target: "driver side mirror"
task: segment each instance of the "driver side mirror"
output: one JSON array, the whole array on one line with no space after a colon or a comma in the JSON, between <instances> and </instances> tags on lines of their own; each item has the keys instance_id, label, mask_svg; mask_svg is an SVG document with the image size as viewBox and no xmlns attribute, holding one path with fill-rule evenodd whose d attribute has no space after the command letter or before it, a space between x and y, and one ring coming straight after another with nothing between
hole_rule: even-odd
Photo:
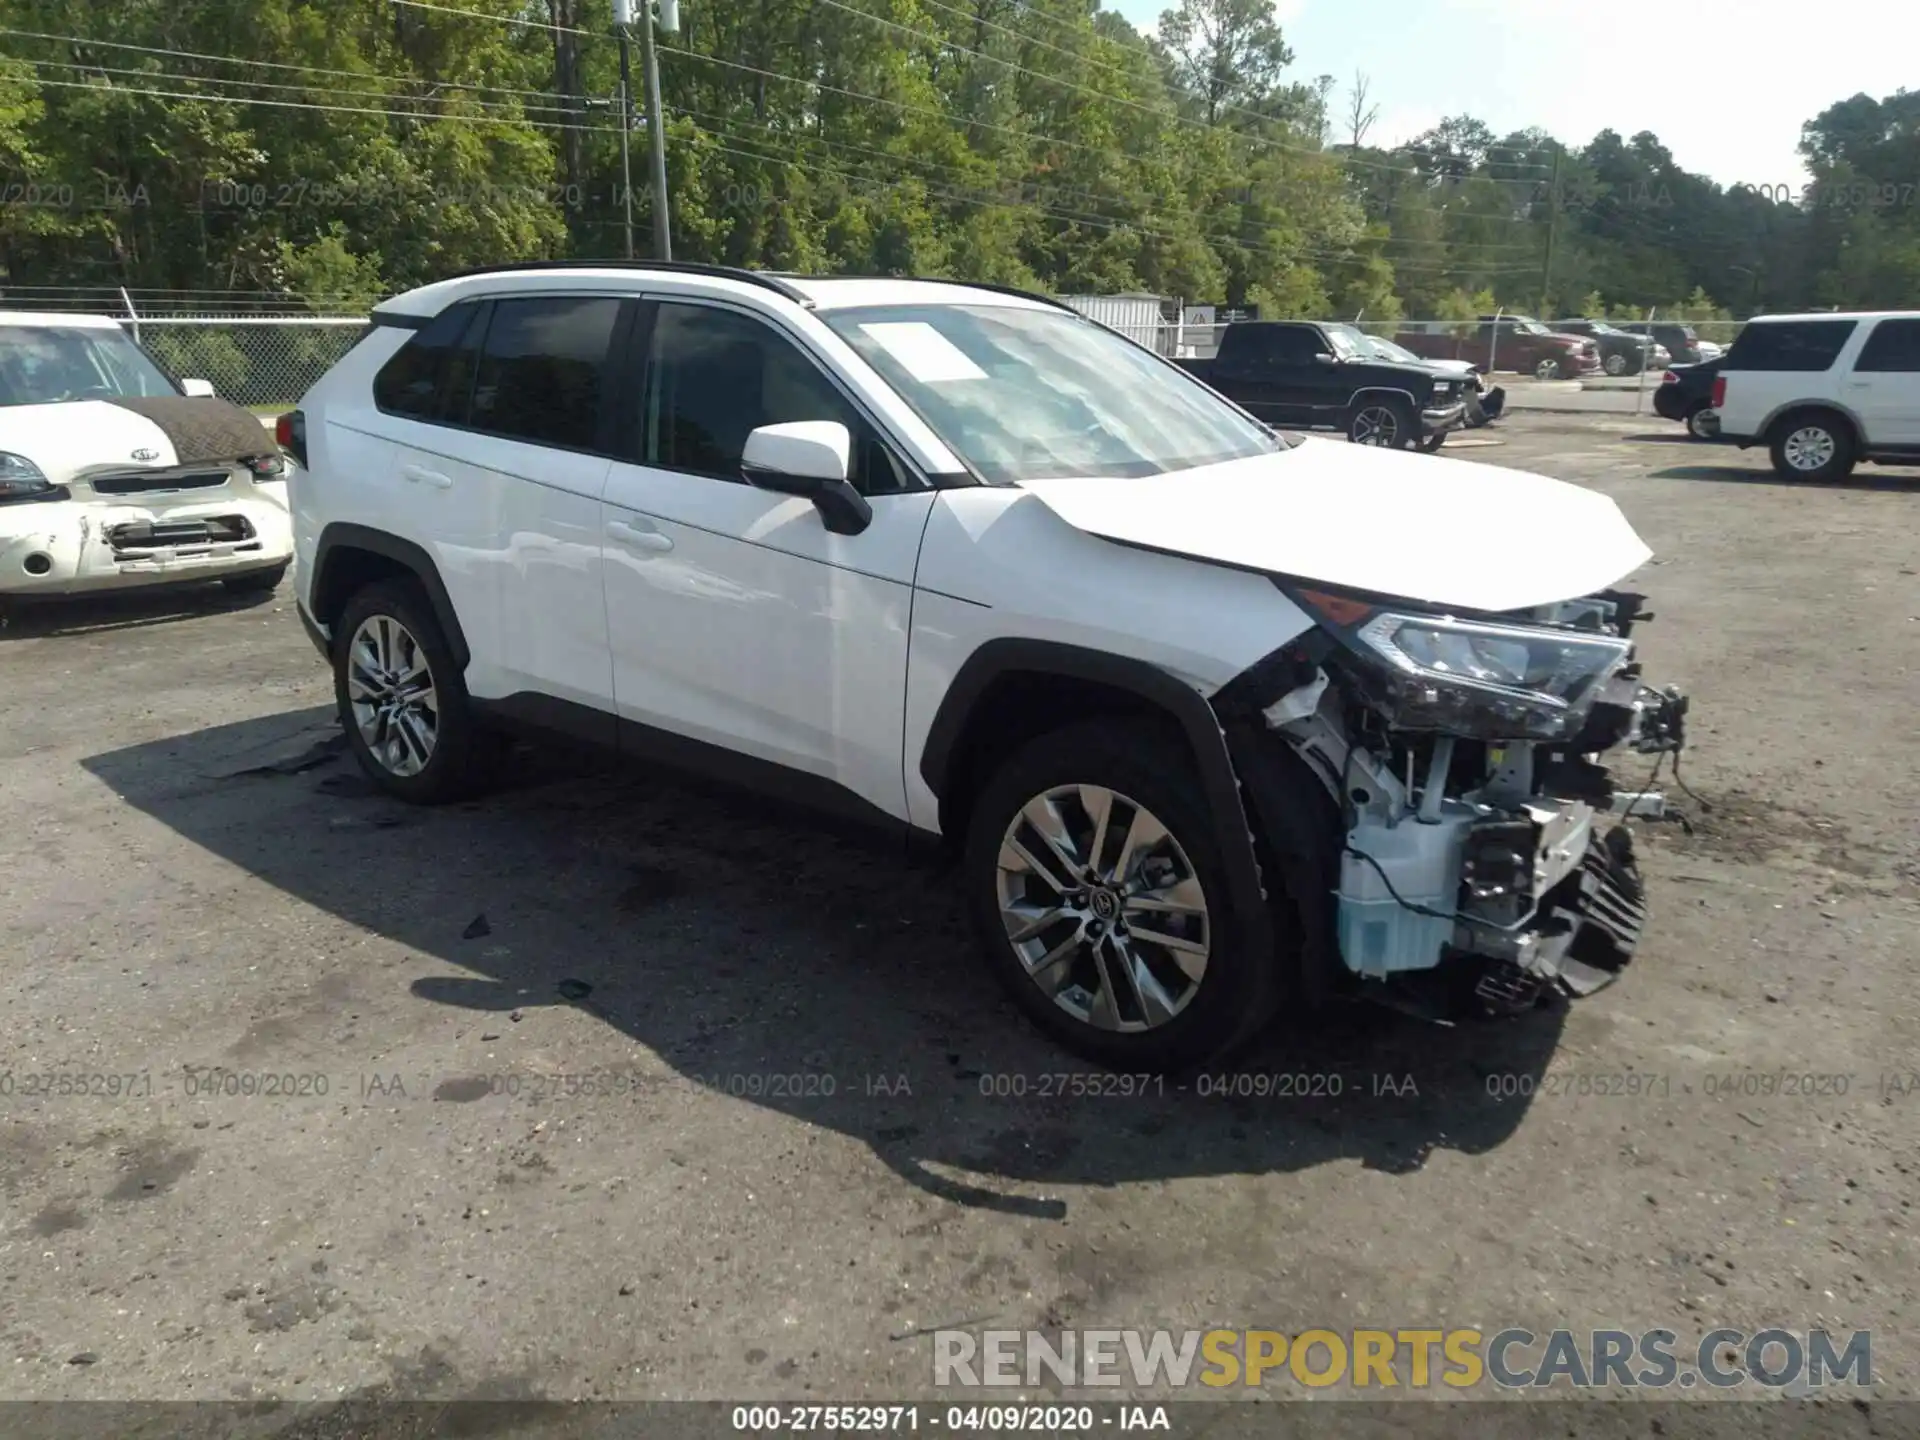
<instances>
[{"instance_id":1,"label":"driver side mirror","mask_svg":"<svg viewBox=\"0 0 1920 1440\"><path fill-rule=\"evenodd\" d=\"M857 536L872 522L872 508L848 481L852 440L848 426L835 421L800 421L761 426L750 433L742 452L742 478L757 488L805 498L813 502L829 532Z\"/></svg>"},{"instance_id":2,"label":"driver side mirror","mask_svg":"<svg viewBox=\"0 0 1920 1440\"><path fill-rule=\"evenodd\" d=\"M1336 357L1330 353L1324 352L1315 353L1314 360L1317 364L1328 365L1334 365L1339 363Z\"/></svg>"},{"instance_id":3,"label":"driver side mirror","mask_svg":"<svg viewBox=\"0 0 1920 1440\"><path fill-rule=\"evenodd\" d=\"M181 387L183 395L190 398L215 398L214 385L208 380L199 378L186 378L181 380Z\"/></svg>"}]
</instances>

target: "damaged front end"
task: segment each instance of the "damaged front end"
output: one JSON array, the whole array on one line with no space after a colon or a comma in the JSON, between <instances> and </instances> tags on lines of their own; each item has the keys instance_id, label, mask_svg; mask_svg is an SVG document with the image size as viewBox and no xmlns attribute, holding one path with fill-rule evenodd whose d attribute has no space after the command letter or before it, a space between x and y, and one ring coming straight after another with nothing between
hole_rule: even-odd
<instances>
[{"instance_id":1,"label":"damaged front end","mask_svg":"<svg viewBox=\"0 0 1920 1440\"><path fill-rule=\"evenodd\" d=\"M1416 607L1282 585L1321 624L1236 683L1239 762L1257 813L1310 934L1329 934L1327 970L1372 997L1435 1019L1457 1014L1462 1002L1499 1013L1528 1009L1550 989L1585 996L1613 980L1634 956L1646 910L1630 832L1612 816L1638 792L1618 792L1604 757L1674 753L1684 745L1687 699L1645 685L1630 637L1645 597L1619 590L1500 616L1437 614ZM1276 744L1317 779L1341 839L1318 859L1279 816L1289 809L1275 765Z\"/></svg>"}]
</instances>

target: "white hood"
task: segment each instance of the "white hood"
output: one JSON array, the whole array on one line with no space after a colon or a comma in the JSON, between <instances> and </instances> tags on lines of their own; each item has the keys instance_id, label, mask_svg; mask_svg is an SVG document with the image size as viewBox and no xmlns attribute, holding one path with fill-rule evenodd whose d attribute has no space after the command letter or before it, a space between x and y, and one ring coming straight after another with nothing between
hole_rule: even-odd
<instances>
[{"instance_id":1,"label":"white hood","mask_svg":"<svg viewBox=\"0 0 1920 1440\"><path fill-rule=\"evenodd\" d=\"M1643 564L1652 554L1607 496L1540 475L1488 465L1309 437L1290 451L1172 474L1133 478L1077 477L1026 482L1025 487L1065 521L1089 533L1170 553L1436 605L1495 612L1520 609L1579 597L1612 586Z\"/></svg>"},{"instance_id":2,"label":"white hood","mask_svg":"<svg viewBox=\"0 0 1920 1440\"><path fill-rule=\"evenodd\" d=\"M120 405L98 400L78 400L43 404L0 407L0 450L23 455L37 465L54 485L64 484L90 469L105 468L136 470L142 467L167 468L177 464L177 453L164 431L152 421ZM153 452L137 458L134 452Z\"/></svg>"}]
</instances>

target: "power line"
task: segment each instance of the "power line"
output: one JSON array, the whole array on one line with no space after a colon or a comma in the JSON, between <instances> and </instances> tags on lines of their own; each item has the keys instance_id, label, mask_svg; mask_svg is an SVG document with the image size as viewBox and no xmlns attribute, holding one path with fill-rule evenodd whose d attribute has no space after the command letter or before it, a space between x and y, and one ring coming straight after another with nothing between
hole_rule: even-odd
<instances>
[{"instance_id":1,"label":"power line","mask_svg":"<svg viewBox=\"0 0 1920 1440\"><path fill-rule=\"evenodd\" d=\"M416 120L431 123L446 121L484 125L523 124L537 128L605 133L607 127L536 120L528 117L480 116L343 106L195 92L180 92L111 84L103 85L77 81L60 81L36 77L35 83L44 86L83 90L96 95L143 97L364 115L392 119Z\"/></svg>"},{"instance_id":2,"label":"power line","mask_svg":"<svg viewBox=\"0 0 1920 1440\"><path fill-rule=\"evenodd\" d=\"M100 65L95 63L42 60L25 61L34 66L105 75L120 75L157 82L209 84L311 94L318 90L334 96L397 100L412 105L428 104L434 96L399 96L380 91L344 90L310 84L283 84L244 77L233 78ZM487 101L474 99L467 102L490 114L500 112L503 119L511 119L533 111L545 113L569 113L579 108L557 105L528 105L521 101Z\"/></svg>"},{"instance_id":3,"label":"power line","mask_svg":"<svg viewBox=\"0 0 1920 1440\"><path fill-rule=\"evenodd\" d=\"M518 89L496 85L387 75L377 71L366 72L288 63L132 44L80 36L69 36L0 27L0 35L43 40L66 44L178 58L199 59L223 64L306 73L332 77L370 80L383 79L398 84L424 84L439 89L480 90L544 98L567 98L560 92ZM56 62L29 61L36 64Z\"/></svg>"}]
</instances>

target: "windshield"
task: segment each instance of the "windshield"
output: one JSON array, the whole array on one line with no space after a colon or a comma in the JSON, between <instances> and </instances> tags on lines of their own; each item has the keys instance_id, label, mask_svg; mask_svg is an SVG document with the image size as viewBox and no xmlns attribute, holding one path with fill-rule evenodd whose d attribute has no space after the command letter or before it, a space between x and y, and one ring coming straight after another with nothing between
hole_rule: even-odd
<instances>
[{"instance_id":1,"label":"windshield","mask_svg":"<svg viewBox=\"0 0 1920 1440\"><path fill-rule=\"evenodd\" d=\"M1343 360L1362 358L1368 353L1368 336L1352 327L1341 325L1324 327L1336 357Z\"/></svg>"},{"instance_id":2,"label":"windshield","mask_svg":"<svg viewBox=\"0 0 1920 1440\"><path fill-rule=\"evenodd\" d=\"M1283 442L1188 375L1117 335L1070 312L990 305L914 305L858 308L826 312L822 317L875 368L943 441L985 480L1002 484L1074 476L1140 476L1173 472L1285 449Z\"/></svg>"},{"instance_id":3,"label":"windshield","mask_svg":"<svg viewBox=\"0 0 1920 1440\"><path fill-rule=\"evenodd\" d=\"M93 398L176 396L180 393L155 363L122 331L71 326L9 326L0 326L0 406L39 404Z\"/></svg>"},{"instance_id":4,"label":"windshield","mask_svg":"<svg viewBox=\"0 0 1920 1440\"><path fill-rule=\"evenodd\" d=\"M1514 322L1515 328L1519 333L1534 334L1547 334L1551 333L1545 325L1535 320L1521 320Z\"/></svg>"},{"instance_id":5,"label":"windshield","mask_svg":"<svg viewBox=\"0 0 1920 1440\"><path fill-rule=\"evenodd\" d=\"M1426 363L1412 352L1397 344L1379 337L1360 332L1365 352L1372 357L1392 362L1422 364Z\"/></svg>"}]
</instances>

